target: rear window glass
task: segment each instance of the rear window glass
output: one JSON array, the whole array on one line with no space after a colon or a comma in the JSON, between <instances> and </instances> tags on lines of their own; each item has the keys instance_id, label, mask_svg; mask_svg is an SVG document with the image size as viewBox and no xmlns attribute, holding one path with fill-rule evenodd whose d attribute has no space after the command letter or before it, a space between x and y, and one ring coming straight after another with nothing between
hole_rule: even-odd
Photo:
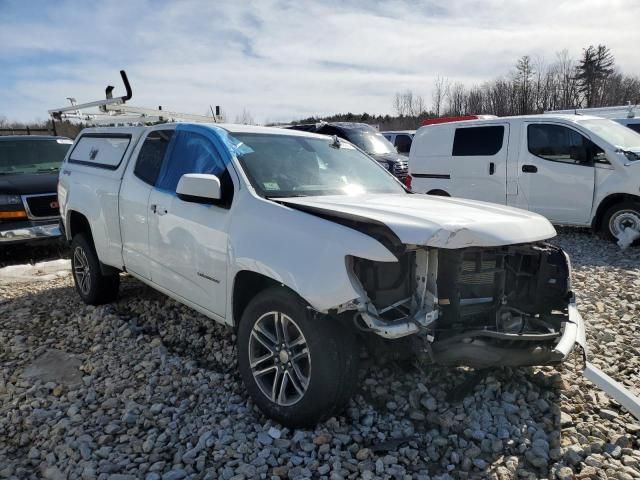
<instances>
[{"instance_id":1,"label":"rear window glass","mask_svg":"<svg viewBox=\"0 0 640 480\"><path fill-rule=\"evenodd\" d=\"M474 127L460 128L456 129L454 139L452 153L453 156L491 156L497 154L502 148L504 133L504 126L484 126L480 127Z\"/></svg>"},{"instance_id":2,"label":"rear window glass","mask_svg":"<svg viewBox=\"0 0 640 480\"><path fill-rule=\"evenodd\" d=\"M161 130L151 132L146 138L138 156L134 171L135 175L146 183L150 185L154 186L160 172L168 146L174 132L173 130Z\"/></svg>"},{"instance_id":3,"label":"rear window glass","mask_svg":"<svg viewBox=\"0 0 640 480\"><path fill-rule=\"evenodd\" d=\"M627 124L626 126L631 129L639 133L640 133L640 123L636 124Z\"/></svg>"},{"instance_id":4,"label":"rear window glass","mask_svg":"<svg viewBox=\"0 0 640 480\"><path fill-rule=\"evenodd\" d=\"M114 170L118 168L131 141L131 136L124 134L86 134L79 139L70 155L69 162L110 169Z\"/></svg>"}]
</instances>

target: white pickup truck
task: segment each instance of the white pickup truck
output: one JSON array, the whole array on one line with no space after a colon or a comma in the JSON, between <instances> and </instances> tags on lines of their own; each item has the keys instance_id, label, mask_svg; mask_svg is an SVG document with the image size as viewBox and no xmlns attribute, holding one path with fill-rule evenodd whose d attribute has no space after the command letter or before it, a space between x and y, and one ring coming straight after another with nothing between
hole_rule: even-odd
<instances>
[{"instance_id":1,"label":"white pickup truck","mask_svg":"<svg viewBox=\"0 0 640 480\"><path fill-rule=\"evenodd\" d=\"M249 394L266 414L289 426L310 425L337 412L348 401L356 385L360 349L376 338L387 348L414 352L437 364L479 367L557 364L567 357L577 341L584 347L584 327L571 291L569 259L561 249L544 241L556 235L552 225L539 214L482 202L413 194L376 162L340 138L290 130L223 124L167 124L148 127L84 129L68 153L61 171L58 191L66 238L71 242L74 279L78 293L87 304L111 302L117 297L120 272L125 272L237 332L239 368Z\"/></svg>"}]
</instances>

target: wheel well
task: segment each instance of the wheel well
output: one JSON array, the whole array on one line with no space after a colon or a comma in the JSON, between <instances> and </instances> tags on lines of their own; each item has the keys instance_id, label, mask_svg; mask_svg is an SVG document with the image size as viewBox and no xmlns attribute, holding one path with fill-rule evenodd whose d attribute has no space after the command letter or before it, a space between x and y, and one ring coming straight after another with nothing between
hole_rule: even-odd
<instances>
[{"instance_id":1,"label":"wheel well","mask_svg":"<svg viewBox=\"0 0 640 480\"><path fill-rule=\"evenodd\" d=\"M233 288L232 313L233 317L234 329L237 329L238 325L243 313L251 299L255 297L258 293L273 286L281 285L280 283L267 276L251 271L241 271L236 275Z\"/></svg>"},{"instance_id":2,"label":"wheel well","mask_svg":"<svg viewBox=\"0 0 640 480\"><path fill-rule=\"evenodd\" d=\"M88 220L84 215L80 213L75 211L71 211L69 218L69 223L68 227L69 235L69 239L73 239L74 236L80 233L88 233L90 241L93 241L90 224Z\"/></svg>"},{"instance_id":3,"label":"wheel well","mask_svg":"<svg viewBox=\"0 0 640 480\"><path fill-rule=\"evenodd\" d=\"M640 197L634 195L628 194L619 193L615 194L612 194L604 198L600 203L594 216L592 220L591 226L594 231L599 231L602 219L606 211L612 206L618 203L625 201L640 201Z\"/></svg>"},{"instance_id":4,"label":"wheel well","mask_svg":"<svg viewBox=\"0 0 640 480\"><path fill-rule=\"evenodd\" d=\"M439 189L434 189L427 192L428 195L443 196L450 197L450 194L447 192L443 190Z\"/></svg>"}]
</instances>

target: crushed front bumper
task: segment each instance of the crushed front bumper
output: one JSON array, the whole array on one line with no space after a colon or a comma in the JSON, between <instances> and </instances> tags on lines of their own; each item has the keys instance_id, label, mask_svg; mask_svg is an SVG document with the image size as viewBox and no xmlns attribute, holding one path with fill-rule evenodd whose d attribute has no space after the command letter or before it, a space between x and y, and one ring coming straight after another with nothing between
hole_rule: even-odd
<instances>
[{"instance_id":1,"label":"crushed front bumper","mask_svg":"<svg viewBox=\"0 0 640 480\"><path fill-rule=\"evenodd\" d=\"M503 340L513 340L510 346L499 346L480 337L468 342L457 342L437 341L432 344L432 353L437 364L456 366L469 366L475 368L486 368L498 366L508 366L512 367L553 365L561 363L567 358L577 344L584 348L586 344L585 326L582 318L576 307L574 295L568 304L568 318L564 325L562 334L553 348L541 348L534 342L523 342L519 334L501 335Z\"/></svg>"},{"instance_id":2,"label":"crushed front bumper","mask_svg":"<svg viewBox=\"0 0 640 480\"><path fill-rule=\"evenodd\" d=\"M55 222L43 223L27 222L18 224L14 223L0 226L0 244L5 245L23 243L34 241L51 240L55 240L61 236L61 231L57 219Z\"/></svg>"}]
</instances>

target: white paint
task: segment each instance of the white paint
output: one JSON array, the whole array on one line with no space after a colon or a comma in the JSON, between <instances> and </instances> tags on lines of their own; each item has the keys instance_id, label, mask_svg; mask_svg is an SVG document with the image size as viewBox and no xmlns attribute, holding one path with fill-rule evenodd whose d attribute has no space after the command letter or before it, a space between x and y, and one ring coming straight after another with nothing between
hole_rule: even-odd
<instances>
[{"instance_id":1,"label":"white paint","mask_svg":"<svg viewBox=\"0 0 640 480\"><path fill-rule=\"evenodd\" d=\"M640 236L640 231L636 230L632 228L626 228L621 231L617 238L617 243L621 250L625 250L635 242Z\"/></svg>"},{"instance_id":2,"label":"white paint","mask_svg":"<svg viewBox=\"0 0 640 480\"><path fill-rule=\"evenodd\" d=\"M230 165L235 197L230 208L183 201L174 194L150 187L134 174L135 161L142 144L139 138L146 132L176 125L160 125L144 129L103 128L90 131L131 133L135 139L120 167L112 171L65 162L60 179L64 200L64 217L67 224L72 210L86 215L90 222L98 254L103 263L131 272L156 288L220 321L230 324L234 323L230 309L235 281L240 272L251 271L268 277L294 290L315 309L324 312L357 299L361 296L347 268L347 257L354 256L376 261L395 262L397 258L379 242L365 233L293 208L293 204L310 206L387 225L405 244L450 248L473 246L494 246L543 240L555 236L555 231L548 221L538 215L504 206L474 201L405 194L312 197L285 199L280 202L263 199L255 193L236 159ZM232 131L310 136L315 134L260 127L232 126ZM226 127L218 123L213 129Z\"/></svg>"},{"instance_id":3,"label":"white paint","mask_svg":"<svg viewBox=\"0 0 640 480\"><path fill-rule=\"evenodd\" d=\"M630 162L620 150L618 146L611 143L585 122L594 120L615 123L590 116L580 115L545 114L484 120L475 120L426 126L418 130L413 142L409 160L409 174L413 176L413 190L424 194L435 189L442 190L453 196L495 202L530 210L545 216L553 223L580 226L590 226L602 201L611 194L629 194L640 200L640 161ZM527 127L533 124L548 124L566 127L590 140L603 150L609 164L581 165L549 160L529 153L527 138ZM451 156L455 129L506 124L509 128L505 136L502 150L492 157L471 157ZM451 178L419 178L420 174L434 175L449 175ZM488 162L493 162L496 167L494 175L489 174ZM522 171L530 166L538 170L534 173ZM640 150L640 135L638 135L637 149L633 146L632 151ZM506 177L501 173L506 160ZM506 188L506 196L501 195Z\"/></svg>"}]
</instances>

